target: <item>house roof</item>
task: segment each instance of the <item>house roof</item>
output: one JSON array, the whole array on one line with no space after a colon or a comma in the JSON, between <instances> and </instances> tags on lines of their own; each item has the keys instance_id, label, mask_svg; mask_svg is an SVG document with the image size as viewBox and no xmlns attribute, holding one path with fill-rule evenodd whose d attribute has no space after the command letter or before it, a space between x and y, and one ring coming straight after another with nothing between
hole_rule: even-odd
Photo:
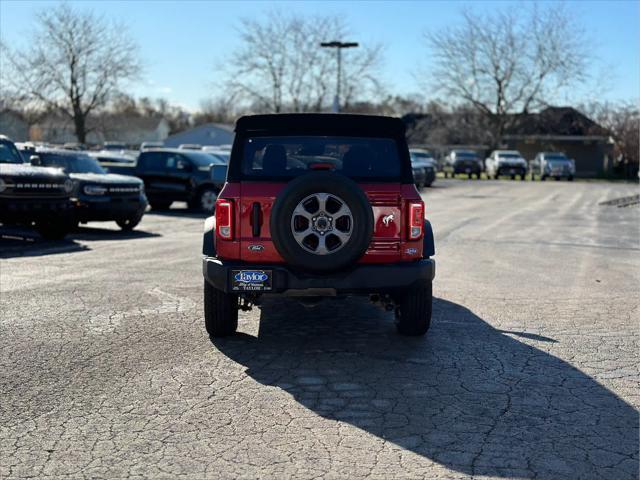
<instances>
[{"instance_id":1,"label":"house roof","mask_svg":"<svg viewBox=\"0 0 640 480\"><path fill-rule=\"evenodd\" d=\"M604 136L608 135L607 130L577 110L571 107L549 107L538 113L518 114L511 116L511 124L507 129L506 133L509 135L554 135L583 136Z\"/></svg>"}]
</instances>

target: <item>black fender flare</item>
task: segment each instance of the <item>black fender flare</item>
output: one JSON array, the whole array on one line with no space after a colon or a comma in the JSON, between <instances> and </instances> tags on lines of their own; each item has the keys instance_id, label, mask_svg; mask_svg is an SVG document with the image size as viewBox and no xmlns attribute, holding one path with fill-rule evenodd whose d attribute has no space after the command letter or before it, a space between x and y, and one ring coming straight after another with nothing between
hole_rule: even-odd
<instances>
[{"instance_id":1,"label":"black fender flare","mask_svg":"<svg viewBox=\"0 0 640 480\"><path fill-rule=\"evenodd\" d=\"M424 226L423 249L423 257L427 258L431 257L435 255L435 241L432 227L430 221L425 219Z\"/></svg>"}]
</instances>

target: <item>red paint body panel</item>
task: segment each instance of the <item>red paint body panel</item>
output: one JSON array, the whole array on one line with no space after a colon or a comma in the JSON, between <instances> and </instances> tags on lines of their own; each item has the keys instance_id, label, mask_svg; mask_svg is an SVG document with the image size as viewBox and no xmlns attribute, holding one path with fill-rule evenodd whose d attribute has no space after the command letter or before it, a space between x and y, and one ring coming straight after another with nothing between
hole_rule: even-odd
<instances>
[{"instance_id":1,"label":"red paint body panel","mask_svg":"<svg viewBox=\"0 0 640 480\"><path fill-rule=\"evenodd\" d=\"M226 184L218 197L234 201L234 227L233 240L216 239L217 254L221 259L266 263L286 263L277 251L271 239L269 224L271 211L277 195L287 184L283 182L243 182ZM422 239L408 241L407 223L408 215L408 202L422 200L414 185L374 183L359 185L367 195L372 206L374 218L374 232L370 246L358 263L366 264L381 263L392 263L417 260L422 257ZM254 236L252 223L254 203L259 204L260 214L259 236ZM384 218L393 215L385 224Z\"/></svg>"}]
</instances>

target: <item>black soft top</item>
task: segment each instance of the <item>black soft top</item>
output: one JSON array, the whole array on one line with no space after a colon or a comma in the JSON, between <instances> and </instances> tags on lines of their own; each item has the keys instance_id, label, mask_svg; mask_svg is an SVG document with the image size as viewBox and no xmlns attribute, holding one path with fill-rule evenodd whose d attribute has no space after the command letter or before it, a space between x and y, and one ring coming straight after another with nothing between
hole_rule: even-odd
<instances>
[{"instance_id":1,"label":"black soft top","mask_svg":"<svg viewBox=\"0 0 640 480\"><path fill-rule=\"evenodd\" d=\"M394 139L398 149L398 158L401 164L401 178L369 180L373 182L401 181L401 183L412 184L413 178L408 147L405 134L405 124L398 118L369 115L316 113L293 113L289 114L273 114L244 116L237 120L235 130L236 134L231 154L226 181L241 181L244 177L242 173L243 152L245 140L250 137L271 136L330 136L383 138ZM279 181L284 179L273 177L272 181ZM268 180L267 176L260 179Z\"/></svg>"},{"instance_id":2,"label":"black soft top","mask_svg":"<svg viewBox=\"0 0 640 480\"><path fill-rule=\"evenodd\" d=\"M317 113L293 113L291 114L273 114L244 116L237 120L235 131L240 134L246 133L271 134L288 133L330 135L342 135L355 136L405 138L405 124L398 118L368 115Z\"/></svg>"}]
</instances>

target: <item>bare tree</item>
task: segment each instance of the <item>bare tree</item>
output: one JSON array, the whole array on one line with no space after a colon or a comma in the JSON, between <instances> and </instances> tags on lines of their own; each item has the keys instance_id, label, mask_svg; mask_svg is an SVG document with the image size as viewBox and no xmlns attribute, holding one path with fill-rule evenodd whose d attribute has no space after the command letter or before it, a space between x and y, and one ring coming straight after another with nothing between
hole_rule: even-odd
<instances>
[{"instance_id":1,"label":"bare tree","mask_svg":"<svg viewBox=\"0 0 640 480\"><path fill-rule=\"evenodd\" d=\"M229 98L222 96L201 101L199 112L193 115L193 121L194 125L198 125L211 122L216 123L225 123L232 124L239 115L240 112Z\"/></svg>"},{"instance_id":2,"label":"bare tree","mask_svg":"<svg viewBox=\"0 0 640 480\"><path fill-rule=\"evenodd\" d=\"M434 57L434 67L430 74L437 89L454 101L471 104L489 120L492 127L493 143L498 144L512 113L526 113L547 104L562 90L584 81L588 55L585 36L573 17L567 14L563 6L549 6L543 10L534 5L530 10L516 9L504 9L491 14L478 14L469 10L463 11L461 23L435 33L426 33L426 39Z\"/></svg>"},{"instance_id":3,"label":"bare tree","mask_svg":"<svg viewBox=\"0 0 640 480\"><path fill-rule=\"evenodd\" d=\"M344 21L340 17L325 16L301 17L272 10L263 21L243 19L240 28L241 45L227 62L227 86L232 97L257 106L260 110L274 112L288 110L299 112L314 110L319 111L330 102L335 87L336 63L332 54L319 46L321 42L348 37L350 33ZM342 89L347 103L355 100L357 92L362 95L379 88L381 84L377 70L381 61L382 51L379 45L362 47L348 53L344 65Z\"/></svg>"},{"instance_id":4,"label":"bare tree","mask_svg":"<svg viewBox=\"0 0 640 480\"><path fill-rule=\"evenodd\" d=\"M84 143L88 132L87 119L94 112L107 104L124 82L138 77L142 67L137 57L137 48L122 25L113 24L89 12L77 10L64 4L38 14L36 30L29 48L23 51L13 50L4 45L2 50L6 57L2 74L2 81L12 92L17 92L23 102L62 112L73 121L78 141Z\"/></svg>"},{"instance_id":5,"label":"bare tree","mask_svg":"<svg viewBox=\"0 0 640 480\"><path fill-rule=\"evenodd\" d=\"M637 102L612 103L608 102L595 102L581 107L593 120L610 132L615 142L614 154L616 158L614 166L628 177L636 178L640 161L640 110Z\"/></svg>"}]
</instances>

